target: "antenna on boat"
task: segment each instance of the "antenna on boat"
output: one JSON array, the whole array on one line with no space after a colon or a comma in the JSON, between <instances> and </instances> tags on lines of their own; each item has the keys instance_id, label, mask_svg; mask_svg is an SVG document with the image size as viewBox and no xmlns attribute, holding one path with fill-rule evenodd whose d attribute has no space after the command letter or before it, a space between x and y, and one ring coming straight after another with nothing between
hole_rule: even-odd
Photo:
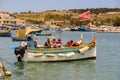
<instances>
[{"instance_id":1,"label":"antenna on boat","mask_svg":"<svg viewBox=\"0 0 120 80\"><path fill-rule=\"evenodd\" d=\"M83 34L80 35L80 40L83 39Z\"/></svg>"},{"instance_id":2,"label":"antenna on boat","mask_svg":"<svg viewBox=\"0 0 120 80\"><path fill-rule=\"evenodd\" d=\"M79 41L76 42L81 43L83 42L83 34L80 34L80 38Z\"/></svg>"}]
</instances>

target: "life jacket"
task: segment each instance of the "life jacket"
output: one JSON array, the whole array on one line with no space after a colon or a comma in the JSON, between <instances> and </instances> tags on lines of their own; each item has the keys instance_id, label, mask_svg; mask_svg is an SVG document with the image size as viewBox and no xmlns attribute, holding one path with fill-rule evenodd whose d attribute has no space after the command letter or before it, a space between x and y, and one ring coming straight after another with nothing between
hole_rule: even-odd
<instances>
[{"instance_id":1,"label":"life jacket","mask_svg":"<svg viewBox=\"0 0 120 80\"><path fill-rule=\"evenodd\" d=\"M81 45L77 42L75 42L74 41L73 46L79 46Z\"/></svg>"},{"instance_id":2,"label":"life jacket","mask_svg":"<svg viewBox=\"0 0 120 80\"><path fill-rule=\"evenodd\" d=\"M60 41L56 41L56 44L62 44L62 42Z\"/></svg>"},{"instance_id":3,"label":"life jacket","mask_svg":"<svg viewBox=\"0 0 120 80\"><path fill-rule=\"evenodd\" d=\"M51 47L54 48L56 47L56 41L52 40L51 41L52 44Z\"/></svg>"},{"instance_id":4,"label":"life jacket","mask_svg":"<svg viewBox=\"0 0 120 80\"><path fill-rule=\"evenodd\" d=\"M62 42L60 41L56 41L56 47L60 48L62 46Z\"/></svg>"},{"instance_id":5,"label":"life jacket","mask_svg":"<svg viewBox=\"0 0 120 80\"><path fill-rule=\"evenodd\" d=\"M72 46L71 40L69 40L67 41L68 45L68 46Z\"/></svg>"}]
</instances>

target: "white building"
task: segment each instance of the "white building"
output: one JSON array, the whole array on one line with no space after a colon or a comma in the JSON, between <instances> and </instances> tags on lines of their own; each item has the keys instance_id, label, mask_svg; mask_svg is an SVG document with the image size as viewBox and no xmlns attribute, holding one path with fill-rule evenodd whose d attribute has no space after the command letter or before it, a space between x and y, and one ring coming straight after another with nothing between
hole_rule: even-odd
<instances>
[{"instance_id":1,"label":"white building","mask_svg":"<svg viewBox=\"0 0 120 80\"><path fill-rule=\"evenodd\" d=\"M24 20L20 20L10 16L10 14L8 12L0 11L0 23L1 25L8 24L18 25L22 25L26 23L25 22Z\"/></svg>"}]
</instances>

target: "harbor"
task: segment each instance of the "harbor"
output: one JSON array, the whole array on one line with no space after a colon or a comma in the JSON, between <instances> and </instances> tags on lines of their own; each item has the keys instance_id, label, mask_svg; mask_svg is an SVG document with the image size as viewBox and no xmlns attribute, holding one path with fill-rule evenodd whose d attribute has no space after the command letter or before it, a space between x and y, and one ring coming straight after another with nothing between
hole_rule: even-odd
<instances>
[{"instance_id":1,"label":"harbor","mask_svg":"<svg viewBox=\"0 0 120 80\"><path fill-rule=\"evenodd\" d=\"M110 34L104 33L98 33L94 32L94 36L95 34L97 38L97 56L96 60L82 60L66 62L50 63L21 63L17 62L16 56L14 55L14 51L9 48L9 46L14 45L18 46L21 43L17 42L12 42L11 39L12 38L6 37L7 38L1 37L0 41L3 41L3 43L0 43L0 45L4 45L8 47L0 47L1 51L0 52L5 54L0 54L1 57L2 55L2 60L7 69L12 72L12 76L10 77L5 77L9 80L21 80L21 79L25 80L29 79L31 80L31 78L34 79L47 79L51 80L55 79L60 80L58 79L63 79L67 80L68 79L77 80L80 78L82 78L86 80L93 79L91 80L111 79L115 79L117 80L119 78L118 75L120 71L119 70L119 54L117 54L119 51L119 34L111 33ZM65 41L67 40L67 38L76 40L78 40L78 37L76 36L79 36L80 32L63 32L63 33L66 36L63 36L60 37ZM91 32L83 32L85 42L88 42L91 38ZM45 37L43 35L42 39L40 35L39 37L39 44L43 44L44 42ZM100 73L105 72L102 74ZM68 38L64 37L67 36L67 37ZM33 75L36 74L36 76ZM45 76L48 75L48 77ZM73 37L70 36L72 35ZM6 43L8 44L3 44ZM68 66L63 66L66 65ZM85 76L88 75L87 77ZM51 73L52 71L52 75Z\"/></svg>"},{"instance_id":2,"label":"harbor","mask_svg":"<svg viewBox=\"0 0 120 80\"><path fill-rule=\"evenodd\" d=\"M89 1L85 0L81 0L76 1L70 0L69 1L65 0L52 0L54 1L46 0L48 1L42 0L34 1L24 0L26 1L18 0L2 0L0 3L0 61L0 80L120 80L119 73L120 75L120 68L119 70L120 64L119 65L120 57L120 53L119 55L120 49L120 9L119 2L112 0L107 1L98 0L100 1L92 0Z\"/></svg>"}]
</instances>

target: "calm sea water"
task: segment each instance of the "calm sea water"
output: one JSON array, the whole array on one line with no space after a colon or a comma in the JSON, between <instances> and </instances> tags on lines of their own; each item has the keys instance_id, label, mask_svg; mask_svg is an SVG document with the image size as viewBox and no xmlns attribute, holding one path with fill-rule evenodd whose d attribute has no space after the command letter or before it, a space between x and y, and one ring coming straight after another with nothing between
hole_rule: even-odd
<instances>
[{"instance_id":1,"label":"calm sea water","mask_svg":"<svg viewBox=\"0 0 120 80\"><path fill-rule=\"evenodd\" d=\"M16 46L20 44L20 42L12 42L12 39L9 37L0 37L0 56L4 65L8 70L12 72L12 76L10 77L5 77L5 80L120 80L120 76L119 78L120 72L120 33L97 33L85 32L81 34L83 34L84 42L87 42L92 40L91 36L92 37L94 34L97 38L97 59L95 60L88 60L64 62L45 63L18 63L15 54L14 56L14 51L9 48L9 46L14 45ZM64 45L68 39L79 40L79 39L81 32L63 32L60 36L63 41ZM38 40L39 44L41 44L42 45L45 41L46 37L40 37L39 35Z\"/></svg>"}]
</instances>

